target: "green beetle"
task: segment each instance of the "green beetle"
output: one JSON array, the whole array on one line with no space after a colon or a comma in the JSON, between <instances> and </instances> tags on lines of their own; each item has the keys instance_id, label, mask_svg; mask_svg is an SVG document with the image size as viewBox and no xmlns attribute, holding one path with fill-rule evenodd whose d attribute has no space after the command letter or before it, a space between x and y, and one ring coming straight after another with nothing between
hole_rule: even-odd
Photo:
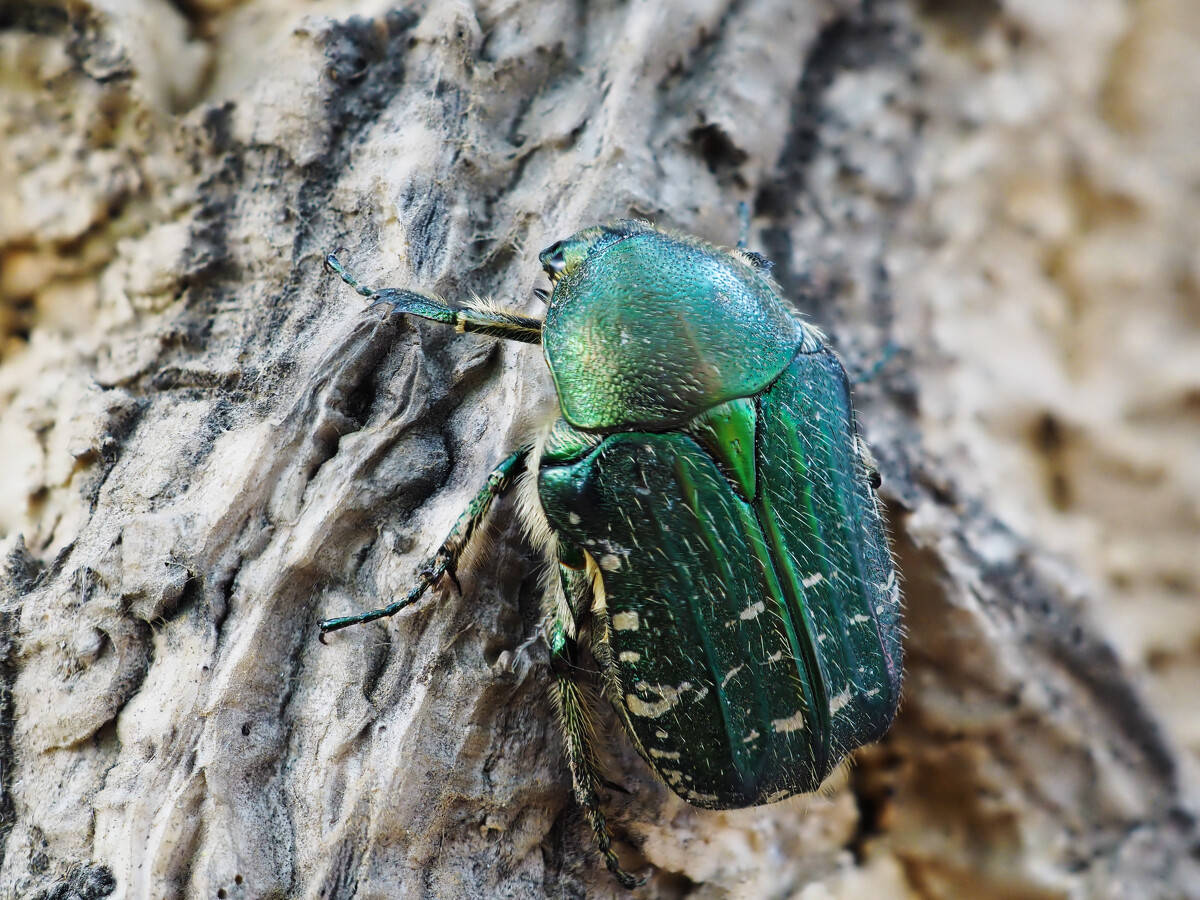
<instances>
[{"instance_id":1,"label":"green beetle","mask_svg":"<svg viewBox=\"0 0 1200 900\"><path fill-rule=\"evenodd\" d=\"M457 561L496 496L521 483L519 511L556 572L544 597L557 703L576 796L585 810L609 869L627 887L638 883L616 859L597 793L602 780L591 743L590 711L576 678L580 642L588 639L608 696L641 756L688 803L711 809L754 806L815 790L851 750L884 735L898 706L902 673L900 591L874 489L878 477L856 427L845 369L818 331L788 309L759 254L718 248L637 220L588 228L544 250L539 258L554 285L544 322L478 301L456 306L407 289L364 289L331 255L326 263L373 303L471 331L542 345L562 414L537 440L516 450L493 471L407 596L380 610L322 621L320 634L395 613L412 603L445 574L453 578Z\"/></svg>"}]
</instances>

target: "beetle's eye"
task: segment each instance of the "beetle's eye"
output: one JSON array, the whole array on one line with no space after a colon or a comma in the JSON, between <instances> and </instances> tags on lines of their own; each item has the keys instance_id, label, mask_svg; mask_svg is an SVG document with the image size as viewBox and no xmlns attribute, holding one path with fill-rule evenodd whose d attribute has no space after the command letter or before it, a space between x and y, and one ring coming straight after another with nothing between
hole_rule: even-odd
<instances>
[{"instance_id":1,"label":"beetle's eye","mask_svg":"<svg viewBox=\"0 0 1200 900\"><path fill-rule=\"evenodd\" d=\"M563 272L566 266L566 260L564 243L560 240L544 250L540 255L540 261L543 267L552 279Z\"/></svg>"}]
</instances>

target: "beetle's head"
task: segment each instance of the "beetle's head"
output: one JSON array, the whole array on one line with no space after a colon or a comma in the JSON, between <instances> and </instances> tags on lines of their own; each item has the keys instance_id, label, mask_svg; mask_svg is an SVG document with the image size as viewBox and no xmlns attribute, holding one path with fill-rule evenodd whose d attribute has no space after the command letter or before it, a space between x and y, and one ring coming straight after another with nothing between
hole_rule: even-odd
<instances>
[{"instance_id":1,"label":"beetle's head","mask_svg":"<svg viewBox=\"0 0 1200 900\"><path fill-rule=\"evenodd\" d=\"M650 224L636 220L624 220L584 229L563 240L555 242L540 253L539 260L553 284L575 272L588 257L604 250L629 236L654 230Z\"/></svg>"}]
</instances>

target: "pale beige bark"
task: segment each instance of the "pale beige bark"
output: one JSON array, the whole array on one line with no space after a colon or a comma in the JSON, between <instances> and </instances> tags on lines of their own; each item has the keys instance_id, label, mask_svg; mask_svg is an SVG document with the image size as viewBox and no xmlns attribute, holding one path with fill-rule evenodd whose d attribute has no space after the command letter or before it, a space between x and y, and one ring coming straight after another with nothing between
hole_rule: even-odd
<instances>
[{"instance_id":1,"label":"pale beige bark","mask_svg":"<svg viewBox=\"0 0 1200 900\"><path fill-rule=\"evenodd\" d=\"M633 213L731 244L741 199L755 207L752 246L772 257L787 294L831 335L852 367L869 367L892 339L903 349L858 395L861 423L881 463L908 605L907 699L891 735L817 797L723 815L691 809L656 783L619 734L611 733L612 819L629 866L652 872L645 897L1198 897L1195 756L1200 746L1200 594L1199 365L1200 14L1191 0L900 2L730 0L653 2L438 2L393 9L386 2L75 0L0 6L0 546L7 560L1 594L0 897L597 897L617 894L575 806L547 698L546 650L536 640L538 567L505 505L498 512L494 551L463 572L463 596L440 592L420 609L316 643L317 619L373 605L404 589L478 484L553 397L537 350L363 314L357 298L321 269L322 254L338 246L364 281L484 294L536 313L537 250L583 225Z\"/></svg>"}]
</instances>

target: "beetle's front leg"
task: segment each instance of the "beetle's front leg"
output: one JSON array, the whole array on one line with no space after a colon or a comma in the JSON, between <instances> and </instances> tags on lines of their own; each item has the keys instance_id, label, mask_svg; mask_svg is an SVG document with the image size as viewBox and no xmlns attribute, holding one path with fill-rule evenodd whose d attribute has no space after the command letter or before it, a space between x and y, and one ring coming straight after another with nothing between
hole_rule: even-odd
<instances>
[{"instance_id":1,"label":"beetle's front leg","mask_svg":"<svg viewBox=\"0 0 1200 900\"><path fill-rule=\"evenodd\" d=\"M395 311L454 326L458 332L478 333L528 343L541 343L542 320L504 309L478 298L459 304L451 304L439 298L414 291L397 288L372 289L363 285L346 270L334 254L329 254L325 260L326 267L340 276L342 280L371 302L370 307L387 303Z\"/></svg>"},{"instance_id":2,"label":"beetle's front leg","mask_svg":"<svg viewBox=\"0 0 1200 900\"><path fill-rule=\"evenodd\" d=\"M495 499L510 489L532 449L531 445L524 445L505 458L489 475L485 483L459 517L434 556L424 562L418 569L418 584L404 597L386 606L363 613L324 620L319 624L321 641L330 632L392 615L418 601L430 587L444 575L448 575L458 588L456 573L458 560L472 539Z\"/></svg>"},{"instance_id":3,"label":"beetle's front leg","mask_svg":"<svg viewBox=\"0 0 1200 900\"><path fill-rule=\"evenodd\" d=\"M643 883L645 879L636 877L623 869L612 845L612 840L598 794L598 787L603 782L592 742L594 731L587 702L576 680L578 669L576 662L577 651L575 642L569 638L561 622L555 622L550 633L551 663L555 676L555 698L576 799L582 807L595 835L598 847L610 871L625 888L632 889Z\"/></svg>"}]
</instances>

